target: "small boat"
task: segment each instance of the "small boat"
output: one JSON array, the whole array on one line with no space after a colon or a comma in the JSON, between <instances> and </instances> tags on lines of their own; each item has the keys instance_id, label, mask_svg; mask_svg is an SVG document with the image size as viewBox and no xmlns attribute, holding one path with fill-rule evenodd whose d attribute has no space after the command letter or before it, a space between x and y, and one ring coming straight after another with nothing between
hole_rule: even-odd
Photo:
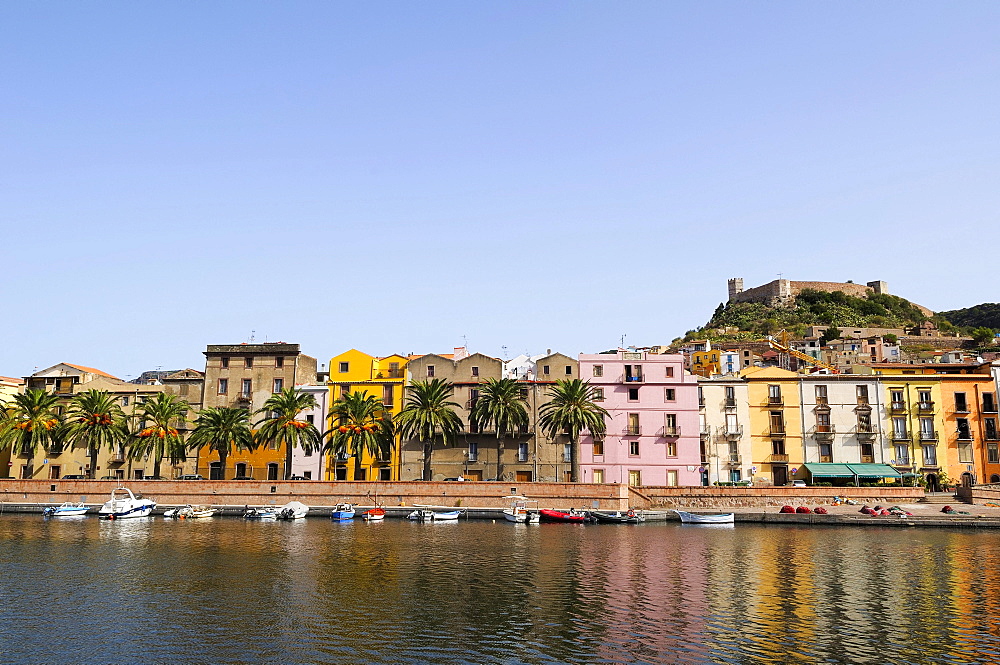
<instances>
[{"instance_id":1,"label":"small boat","mask_svg":"<svg viewBox=\"0 0 1000 665\"><path fill-rule=\"evenodd\" d=\"M215 513L216 509L203 505L193 506L189 504L184 506L168 510L164 512L163 516L167 518L186 519L196 519L212 517Z\"/></svg>"},{"instance_id":2,"label":"small boat","mask_svg":"<svg viewBox=\"0 0 1000 665\"><path fill-rule=\"evenodd\" d=\"M297 501L291 501L277 510L276 519L285 520L294 520L304 518L309 511L309 507L302 503Z\"/></svg>"},{"instance_id":3,"label":"small boat","mask_svg":"<svg viewBox=\"0 0 1000 665\"><path fill-rule=\"evenodd\" d=\"M586 512L573 509L567 511L563 511L548 509L541 509L539 512L541 521L552 522L585 523L588 519Z\"/></svg>"},{"instance_id":4,"label":"small boat","mask_svg":"<svg viewBox=\"0 0 1000 665\"><path fill-rule=\"evenodd\" d=\"M376 507L366 511L362 514L363 518L367 521L380 521L384 520L386 513L385 509L381 507Z\"/></svg>"},{"instance_id":5,"label":"small boat","mask_svg":"<svg viewBox=\"0 0 1000 665\"><path fill-rule=\"evenodd\" d=\"M693 524L729 524L734 523L734 513L710 514L693 513L677 510L672 510L679 516L682 523Z\"/></svg>"},{"instance_id":6,"label":"small boat","mask_svg":"<svg viewBox=\"0 0 1000 665\"><path fill-rule=\"evenodd\" d=\"M259 508L249 508L244 512L243 517L246 519L250 519L273 520L277 518L277 510L272 507L263 507Z\"/></svg>"},{"instance_id":7,"label":"small boat","mask_svg":"<svg viewBox=\"0 0 1000 665\"><path fill-rule=\"evenodd\" d=\"M620 511L609 512L603 511L590 511L590 515L599 523L636 524L645 521L645 516L640 512L631 509L624 513Z\"/></svg>"},{"instance_id":8,"label":"small boat","mask_svg":"<svg viewBox=\"0 0 1000 665\"><path fill-rule=\"evenodd\" d=\"M57 517L78 516L86 514L89 509L85 504L78 502L66 502L57 507L48 507L43 510L43 515L47 517Z\"/></svg>"},{"instance_id":9,"label":"small boat","mask_svg":"<svg viewBox=\"0 0 1000 665\"><path fill-rule=\"evenodd\" d=\"M137 496L130 490L122 486L112 490L111 497L99 510L99 515L109 520L142 517L147 517L156 506L155 501Z\"/></svg>"},{"instance_id":10,"label":"small boat","mask_svg":"<svg viewBox=\"0 0 1000 665\"><path fill-rule=\"evenodd\" d=\"M350 503L339 503L331 513L331 519L334 521L345 521L352 520L355 516L356 511L354 505Z\"/></svg>"},{"instance_id":11,"label":"small boat","mask_svg":"<svg viewBox=\"0 0 1000 665\"><path fill-rule=\"evenodd\" d=\"M417 521L454 521L458 520L463 511L459 510L447 511L437 511L429 509L417 509L408 514L407 519Z\"/></svg>"},{"instance_id":12,"label":"small boat","mask_svg":"<svg viewBox=\"0 0 1000 665\"><path fill-rule=\"evenodd\" d=\"M515 495L503 497L511 502L509 506L503 510L505 520L515 523L528 523L533 524L540 522L540 515L537 508L537 501L528 500L526 497ZM530 507L529 508L529 504L534 504Z\"/></svg>"}]
</instances>

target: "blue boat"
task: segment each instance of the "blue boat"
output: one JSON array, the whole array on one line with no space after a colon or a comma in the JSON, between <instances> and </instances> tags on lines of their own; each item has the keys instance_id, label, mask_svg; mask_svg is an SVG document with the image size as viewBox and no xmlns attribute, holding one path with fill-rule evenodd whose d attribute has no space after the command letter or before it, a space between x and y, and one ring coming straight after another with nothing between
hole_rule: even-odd
<instances>
[{"instance_id":1,"label":"blue boat","mask_svg":"<svg viewBox=\"0 0 1000 665\"><path fill-rule=\"evenodd\" d=\"M349 503L339 503L331 514L331 519L334 521L345 521L352 520L355 516L355 508L353 504Z\"/></svg>"}]
</instances>

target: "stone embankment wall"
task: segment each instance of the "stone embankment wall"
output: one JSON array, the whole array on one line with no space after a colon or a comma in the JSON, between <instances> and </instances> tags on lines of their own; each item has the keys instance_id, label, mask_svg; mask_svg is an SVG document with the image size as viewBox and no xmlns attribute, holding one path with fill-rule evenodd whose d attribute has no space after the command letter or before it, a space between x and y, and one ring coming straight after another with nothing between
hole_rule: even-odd
<instances>
[{"instance_id":1,"label":"stone embankment wall","mask_svg":"<svg viewBox=\"0 0 1000 665\"><path fill-rule=\"evenodd\" d=\"M866 487L848 488L814 487L795 488L791 487L742 488L732 487L643 487L631 489L633 494L640 494L649 504L641 507L647 509L768 507L788 505L795 506L806 506L829 505L836 496L844 496L863 503L888 504L914 503L925 496L923 488L897 487L875 488ZM638 502L633 500L633 507L639 507Z\"/></svg>"},{"instance_id":2,"label":"stone embankment wall","mask_svg":"<svg viewBox=\"0 0 1000 665\"><path fill-rule=\"evenodd\" d=\"M987 503L993 503L1000 504L1000 485L979 485L969 488L959 487L957 491L958 496L971 503L981 505Z\"/></svg>"}]
</instances>

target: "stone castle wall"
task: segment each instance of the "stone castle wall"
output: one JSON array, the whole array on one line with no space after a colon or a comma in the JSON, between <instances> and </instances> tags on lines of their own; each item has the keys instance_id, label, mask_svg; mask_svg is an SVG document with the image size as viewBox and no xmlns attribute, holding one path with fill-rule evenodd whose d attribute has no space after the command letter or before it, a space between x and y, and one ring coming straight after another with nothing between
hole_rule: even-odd
<instances>
[{"instance_id":1,"label":"stone castle wall","mask_svg":"<svg viewBox=\"0 0 1000 665\"><path fill-rule=\"evenodd\" d=\"M729 302L760 302L773 306L788 306L794 303L795 296L805 289L810 289L826 292L840 291L848 295L859 297L864 297L869 293L888 293L887 284L882 281L871 282L867 284L845 283L813 281L794 281L783 279L774 280L763 285L743 290L743 278L734 278L729 280Z\"/></svg>"}]
</instances>

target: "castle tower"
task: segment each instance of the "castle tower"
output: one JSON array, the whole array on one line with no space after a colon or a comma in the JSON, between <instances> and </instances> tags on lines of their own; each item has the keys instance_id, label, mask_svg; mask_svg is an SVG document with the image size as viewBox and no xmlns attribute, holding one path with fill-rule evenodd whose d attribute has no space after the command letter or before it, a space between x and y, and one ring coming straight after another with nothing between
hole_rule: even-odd
<instances>
[{"instance_id":1,"label":"castle tower","mask_svg":"<svg viewBox=\"0 0 1000 665\"><path fill-rule=\"evenodd\" d=\"M744 291L744 282L743 278L732 278L728 280L728 297L729 301L733 301L736 296Z\"/></svg>"},{"instance_id":2,"label":"castle tower","mask_svg":"<svg viewBox=\"0 0 1000 665\"><path fill-rule=\"evenodd\" d=\"M874 281L866 283L868 287L872 288L875 294L887 294L889 293L886 281Z\"/></svg>"}]
</instances>

